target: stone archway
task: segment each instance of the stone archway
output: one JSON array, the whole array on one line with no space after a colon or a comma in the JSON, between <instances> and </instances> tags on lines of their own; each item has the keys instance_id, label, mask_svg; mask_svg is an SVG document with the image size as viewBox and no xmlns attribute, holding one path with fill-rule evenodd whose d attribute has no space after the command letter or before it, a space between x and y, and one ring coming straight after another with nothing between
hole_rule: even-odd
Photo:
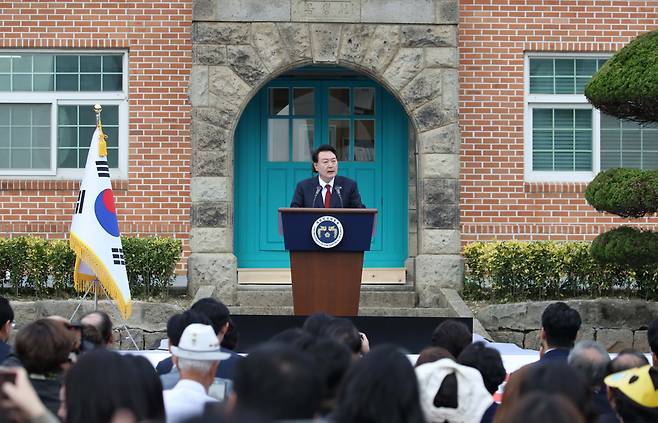
<instances>
[{"instance_id":1,"label":"stone archway","mask_svg":"<svg viewBox=\"0 0 658 423\"><path fill-rule=\"evenodd\" d=\"M236 258L233 253L233 135L242 111L250 99L266 82L289 69L307 64L336 64L364 72L387 88L400 102L406 111L415 130L418 166L409 172L417 178L417 192L411 202L416 204L418 241L416 246L410 245L410 255L415 256L414 279L420 307L438 306L439 287L459 287L462 280L462 262L460 254L459 213L459 133L457 121L458 101L458 76L457 25L453 22L440 25L324 24L281 22L244 23L203 21L193 23L193 64L190 87L192 110L192 146L193 152L191 190L192 201L190 245L192 252L188 262L188 286L191 293L203 285L213 285L217 296L228 304L235 304L237 288Z\"/></svg>"}]
</instances>

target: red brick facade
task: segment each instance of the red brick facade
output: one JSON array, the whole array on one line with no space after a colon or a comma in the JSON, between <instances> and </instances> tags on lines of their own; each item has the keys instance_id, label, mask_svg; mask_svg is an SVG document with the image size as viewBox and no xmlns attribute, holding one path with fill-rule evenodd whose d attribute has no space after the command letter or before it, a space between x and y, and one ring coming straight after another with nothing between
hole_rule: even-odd
<instances>
[{"instance_id":1,"label":"red brick facade","mask_svg":"<svg viewBox=\"0 0 658 423\"><path fill-rule=\"evenodd\" d=\"M461 186L461 223L463 243L479 240L506 239L541 240L590 240L601 232L629 221L597 212L586 203L584 196L585 183L529 183L524 181L524 54L530 52L592 52L613 53L640 34L658 28L658 4L646 1L600 1L588 0L514 1L508 0L484 1L460 0L459 40L460 46L460 70ZM658 225L657 217L632 221L641 224Z\"/></svg>"},{"instance_id":2,"label":"red brick facade","mask_svg":"<svg viewBox=\"0 0 658 423\"><path fill-rule=\"evenodd\" d=\"M157 1L153 0L114 1L105 0L90 2L66 1L0 2L0 49L48 49L60 52L110 49L129 51L129 152L129 179L113 181L121 232L128 235L155 235L172 236L184 241L184 256L189 255L190 166L191 152L190 135L191 109L188 99L189 77L192 63L191 42L192 0ZM31 234L52 238L61 238L67 235L80 181L5 178L0 181L0 232L1 236ZM179 274L185 271L185 259L179 266Z\"/></svg>"}]
</instances>

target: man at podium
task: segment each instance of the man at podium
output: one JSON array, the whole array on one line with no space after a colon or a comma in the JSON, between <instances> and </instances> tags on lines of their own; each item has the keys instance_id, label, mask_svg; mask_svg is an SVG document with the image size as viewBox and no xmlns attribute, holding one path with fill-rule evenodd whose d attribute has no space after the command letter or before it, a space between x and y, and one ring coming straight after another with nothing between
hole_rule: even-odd
<instances>
[{"instance_id":1,"label":"man at podium","mask_svg":"<svg viewBox=\"0 0 658 423\"><path fill-rule=\"evenodd\" d=\"M324 143L312 152L312 164L313 172L318 173L318 177L312 177L299 182L296 187L290 207L321 208L365 208L360 196L356 182L346 177L337 176L338 168L338 162L335 147Z\"/></svg>"}]
</instances>

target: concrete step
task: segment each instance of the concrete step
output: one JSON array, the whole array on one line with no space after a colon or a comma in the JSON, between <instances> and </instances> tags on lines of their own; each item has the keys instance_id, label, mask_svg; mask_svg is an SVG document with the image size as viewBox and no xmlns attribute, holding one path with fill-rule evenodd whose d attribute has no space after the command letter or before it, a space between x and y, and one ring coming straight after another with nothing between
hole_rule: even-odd
<instances>
[{"instance_id":1,"label":"concrete step","mask_svg":"<svg viewBox=\"0 0 658 423\"><path fill-rule=\"evenodd\" d=\"M393 307L389 308L371 307L360 307L359 312L359 316L378 316L401 317L457 317L455 312L449 308L433 308ZM293 306L230 306L230 312L234 315L294 315Z\"/></svg>"},{"instance_id":2,"label":"concrete step","mask_svg":"<svg viewBox=\"0 0 658 423\"><path fill-rule=\"evenodd\" d=\"M417 296L412 286L405 284L403 285L365 285L361 287L360 306L363 308L414 308L417 303ZM242 307L292 307L292 289L290 285L244 285L238 287L237 297L238 303Z\"/></svg>"}]
</instances>

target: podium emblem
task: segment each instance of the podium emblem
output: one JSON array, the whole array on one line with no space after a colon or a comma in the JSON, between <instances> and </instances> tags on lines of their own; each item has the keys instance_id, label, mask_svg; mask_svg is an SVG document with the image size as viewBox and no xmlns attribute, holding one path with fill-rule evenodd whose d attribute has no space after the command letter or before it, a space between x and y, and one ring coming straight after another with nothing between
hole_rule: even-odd
<instances>
[{"instance_id":1,"label":"podium emblem","mask_svg":"<svg viewBox=\"0 0 658 423\"><path fill-rule=\"evenodd\" d=\"M322 216L315 221L311 229L311 235L314 242L319 246L323 248L332 248L341 242L344 234L342 225L340 221L334 217L330 216Z\"/></svg>"}]
</instances>

